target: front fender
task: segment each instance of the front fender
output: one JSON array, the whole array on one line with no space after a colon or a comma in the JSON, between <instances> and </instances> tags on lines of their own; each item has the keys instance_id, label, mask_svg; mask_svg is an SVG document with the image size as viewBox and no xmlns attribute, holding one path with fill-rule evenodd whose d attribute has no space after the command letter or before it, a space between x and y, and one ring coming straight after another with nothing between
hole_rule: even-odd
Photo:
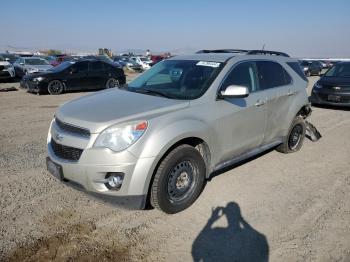
<instances>
[{"instance_id":1,"label":"front fender","mask_svg":"<svg viewBox=\"0 0 350 262\"><path fill-rule=\"evenodd\" d=\"M143 137L145 141L142 146L140 145L136 148L130 148L129 151L135 155L138 155L140 159L150 158L154 159L151 167L147 170L145 170L145 182L143 191L147 193L149 186L153 174L159 162L168 150L174 145L183 139L192 137L199 138L206 142L210 150L213 143L210 138L213 131L204 121L197 120L191 119L183 119L170 124L169 123L162 128L157 129L146 137ZM207 168L207 173L209 173L211 169L211 164Z\"/></svg>"}]
</instances>

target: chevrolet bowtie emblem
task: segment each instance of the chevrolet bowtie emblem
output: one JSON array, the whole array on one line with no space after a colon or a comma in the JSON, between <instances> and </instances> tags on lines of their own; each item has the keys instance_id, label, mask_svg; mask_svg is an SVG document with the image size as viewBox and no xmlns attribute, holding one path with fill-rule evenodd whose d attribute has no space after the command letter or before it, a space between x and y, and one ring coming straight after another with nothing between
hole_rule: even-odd
<instances>
[{"instance_id":1,"label":"chevrolet bowtie emblem","mask_svg":"<svg viewBox=\"0 0 350 262\"><path fill-rule=\"evenodd\" d=\"M57 133L56 135L55 133L55 140L58 141L63 141L64 138L63 135Z\"/></svg>"}]
</instances>

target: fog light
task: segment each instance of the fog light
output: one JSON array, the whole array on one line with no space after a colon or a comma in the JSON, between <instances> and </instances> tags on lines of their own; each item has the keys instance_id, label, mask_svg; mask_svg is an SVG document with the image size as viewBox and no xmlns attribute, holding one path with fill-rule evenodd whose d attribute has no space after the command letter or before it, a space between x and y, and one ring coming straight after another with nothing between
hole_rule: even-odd
<instances>
[{"instance_id":1,"label":"fog light","mask_svg":"<svg viewBox=\"0 0 350 262\"><path fill-rule=\"evenodd\" d=\"M117 190L119 190L121 188L123 181L124 177L124 173L107 173L106 177L106 181L107 181L105 184L108 189Z\"/></svg>"}]
</instances>

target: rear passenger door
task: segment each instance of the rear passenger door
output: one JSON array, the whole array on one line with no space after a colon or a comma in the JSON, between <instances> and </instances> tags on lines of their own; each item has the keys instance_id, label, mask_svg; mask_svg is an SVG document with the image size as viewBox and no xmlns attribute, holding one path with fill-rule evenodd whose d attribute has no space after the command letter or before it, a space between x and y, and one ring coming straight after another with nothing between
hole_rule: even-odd
<instances>
[{"instance_id":1,"label":"rear passenger door","mask_svg":"<svg viewBox=\"0 0 350 262\"><path fill-rule=\"evenodd\" d=\"M232 70L226 76L219 90L225 90L229 85L243 86L248 87L250 93L248 97L244 98L226 98L217 102L217 108L219 117L216 127L216 131L220 139L222 153L222 157L221 161L227 160L233 157L249 151L251 149L259 147L263 141L266 122L265 95L259 90L259 86L256 67L254 62L245 61L233 66Z\"/></svg>"},{"instance_id":2,"label":"rear passenger door","mask_svg":"<svg viewBox=\"0 0 350 262\"><path fill-rule=\"evenodd\" d=\"M89 78L91 82L91 88L96 89L98 89L105 88L108 77L108 70L107 66L104 62L100 61L92 61L91 63L90 61L89 74Z\"/></svg>"},{"instance_id":3,"label":"rear passenger door","mask_svg":"<svg viewBox=\"0 0 350 262\"><path fill-rule=\"evenodd\" d=\"M265 134L264 143L268 143L282 137L285 130L282 130L289 109L296 94L297 90L293 90L292 78L282 66L282 65L274 61L256 61L259 79L259 85L262 90L264 90L267 100L266 99L267 119L267 124Z\"/></svg>"}]
</instances>

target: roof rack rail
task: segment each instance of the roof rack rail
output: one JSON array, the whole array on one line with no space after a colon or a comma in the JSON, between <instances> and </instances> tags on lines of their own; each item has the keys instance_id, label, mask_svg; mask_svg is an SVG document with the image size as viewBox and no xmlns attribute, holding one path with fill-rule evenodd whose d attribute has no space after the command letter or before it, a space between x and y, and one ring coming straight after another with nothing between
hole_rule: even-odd
<instances>
[{"instance_id":1,"label":"roof rack rail","mask_svg":"<svg viewBox=\"0 0 350 262\"><path fill-rule=\"evenodd\" d=\"M281 56L287 57L291 57L287 54L282 52L275 51L263 50L251 50L246 53L249 55L258 55L260 54L265 55L265 54Z\"/></svg>"},{"instance_id":2,"label":"roof rack rail","mask_svg":"<svg viewBox=\"0 0 350 262\"><path fill-rule=\"evenodd\" d=\"M204 53L245 53L249 52L248 50L238 49L221 49L211 50L203 49L205 50L200 50L196 52L197 54Z\"/></svg>"}]
</instances>

